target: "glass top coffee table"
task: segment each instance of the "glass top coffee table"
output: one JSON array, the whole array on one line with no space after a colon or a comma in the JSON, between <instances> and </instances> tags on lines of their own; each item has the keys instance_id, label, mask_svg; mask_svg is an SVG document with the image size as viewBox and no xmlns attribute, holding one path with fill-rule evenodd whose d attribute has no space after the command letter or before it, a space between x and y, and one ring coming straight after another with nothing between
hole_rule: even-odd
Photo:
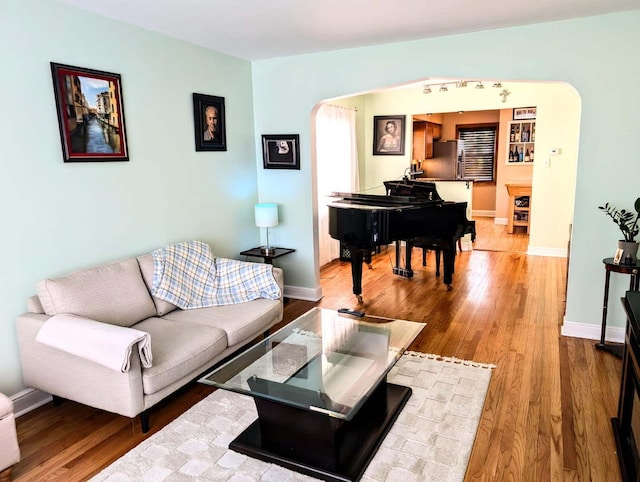
<instances>
[{"instance_id":1,"label":"glass top coffee table","mask_svg":"<svg viewBox=\"0 0 640 482\"><path fill-rule=\"evenodd\" d=\"M253 397L259 417L229 445L232 450L321 479L331 481L358 481L411 394L409 387L387 383L386 375L426 324L409 321L344 315L333 310L314 308L286 326L200 379L200 382Z\"/></svg>"}]
</instances>

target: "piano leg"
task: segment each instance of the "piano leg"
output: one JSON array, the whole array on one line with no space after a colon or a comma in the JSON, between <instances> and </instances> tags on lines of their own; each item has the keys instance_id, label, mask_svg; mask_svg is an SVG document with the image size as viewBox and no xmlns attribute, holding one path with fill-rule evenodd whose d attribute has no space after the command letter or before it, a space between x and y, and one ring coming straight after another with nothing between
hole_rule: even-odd
<instances>
[{"instance_id":1,"label":"piano leg","mask_svg":"<svg viewBox=\"0 0 640 482\"><path fill-rule=\"evenodd\" d=\"M454 269L456 253L456 244L454 240L449 246L443 247L443 256L444 274L443 281L447 286L447 290L450 291L452 290L452 280Z\"/></svg>"},{"instance_id":2,"label":"piano leg","mask_svg":"<svg viewBox=\"0 0 640 482\"><path fill-rule=\"evenodd\" d=\"M351 254L352 281L353 285L353 292L357 299L360 304L363 300L361 295L362 291L362 274L363 252L361 249L354 248L350 248Z\"/></svg>"}]
</instances>

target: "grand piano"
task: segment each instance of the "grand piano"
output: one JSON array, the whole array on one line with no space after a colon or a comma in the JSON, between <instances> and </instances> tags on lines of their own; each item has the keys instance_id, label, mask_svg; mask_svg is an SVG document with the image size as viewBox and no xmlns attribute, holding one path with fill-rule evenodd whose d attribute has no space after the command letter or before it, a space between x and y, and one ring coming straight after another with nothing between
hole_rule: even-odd
<instances>
[{"instance_id":1,"label":"grand piano","mask_svg":"<svg viewBox=\"0 0 640 482\"><path fill-rule=\"evenodd\" d=\"M443 283L451 290L456 254L456 242L465 232L469 232L473 223L466 218L467 202L448 202L443 200L437 192L435 183L404 179L400 181L384 181L387 195L344 193L332 193L337 200L329 204L329 233L331 237L338 240L348 248L351 254L353 292L362 303L362 263L376 247L396 243L396 265L393 269L394 274L409 278L413 276L411 265L411 251L415 242L420 242L424 245L432 245L443 252L444 270ZM405 241L405 268L400 267L402 250L400 241Z\"/></svg>"}]
</instances>

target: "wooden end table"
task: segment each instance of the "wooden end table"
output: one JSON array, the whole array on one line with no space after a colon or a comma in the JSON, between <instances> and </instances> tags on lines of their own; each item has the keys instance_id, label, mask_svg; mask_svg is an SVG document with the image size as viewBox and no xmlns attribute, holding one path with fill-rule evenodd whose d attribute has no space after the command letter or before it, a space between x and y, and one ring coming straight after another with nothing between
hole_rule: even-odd
<instances>
[{"instance_id":1,"label":"wooden end table","mask_svg":"<svg viewBox=\"0 0 640 482\"><path fill-rule=\"evenodd\" d=\"M610 353L622 359L624 345L612 344L607 344L605 340L607 317L609 290L610 278L611 272L614 272L631 275L629 289L631 291L638 291L640 283L640 278L638 275L640 272L640 265L638 261L634 264L615 264L612 258L606 258L602 260L606 269L605 280L602 322L600 342L595 344L596 348Z\"/></svg>"}]
</instances>

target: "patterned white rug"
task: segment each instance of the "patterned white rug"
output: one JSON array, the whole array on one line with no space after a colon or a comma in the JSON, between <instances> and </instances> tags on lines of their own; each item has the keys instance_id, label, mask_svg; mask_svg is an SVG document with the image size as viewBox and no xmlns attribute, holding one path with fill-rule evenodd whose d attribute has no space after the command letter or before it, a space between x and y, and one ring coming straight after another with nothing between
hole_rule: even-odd
<instances>
[{"instance_id":1,"label":"patterned white rug","mask_svg":"<svg viewBox=\"0 0 640 482\"><path fill-rule=\"evenodd\" d=\"M365 472L362 482L462 481L474 441L491 375L491 370L494 366L410 352L406 352L390 373L388 380L394 383L412 387L414 392ZM147 481L224 481L237 482L262 481L266 482L311 481L316 479L232 451L227 448L230 442L258 417L252 398L223 390L217 390L91 479L92 482Z\"/></svg>"}]
</instances>

